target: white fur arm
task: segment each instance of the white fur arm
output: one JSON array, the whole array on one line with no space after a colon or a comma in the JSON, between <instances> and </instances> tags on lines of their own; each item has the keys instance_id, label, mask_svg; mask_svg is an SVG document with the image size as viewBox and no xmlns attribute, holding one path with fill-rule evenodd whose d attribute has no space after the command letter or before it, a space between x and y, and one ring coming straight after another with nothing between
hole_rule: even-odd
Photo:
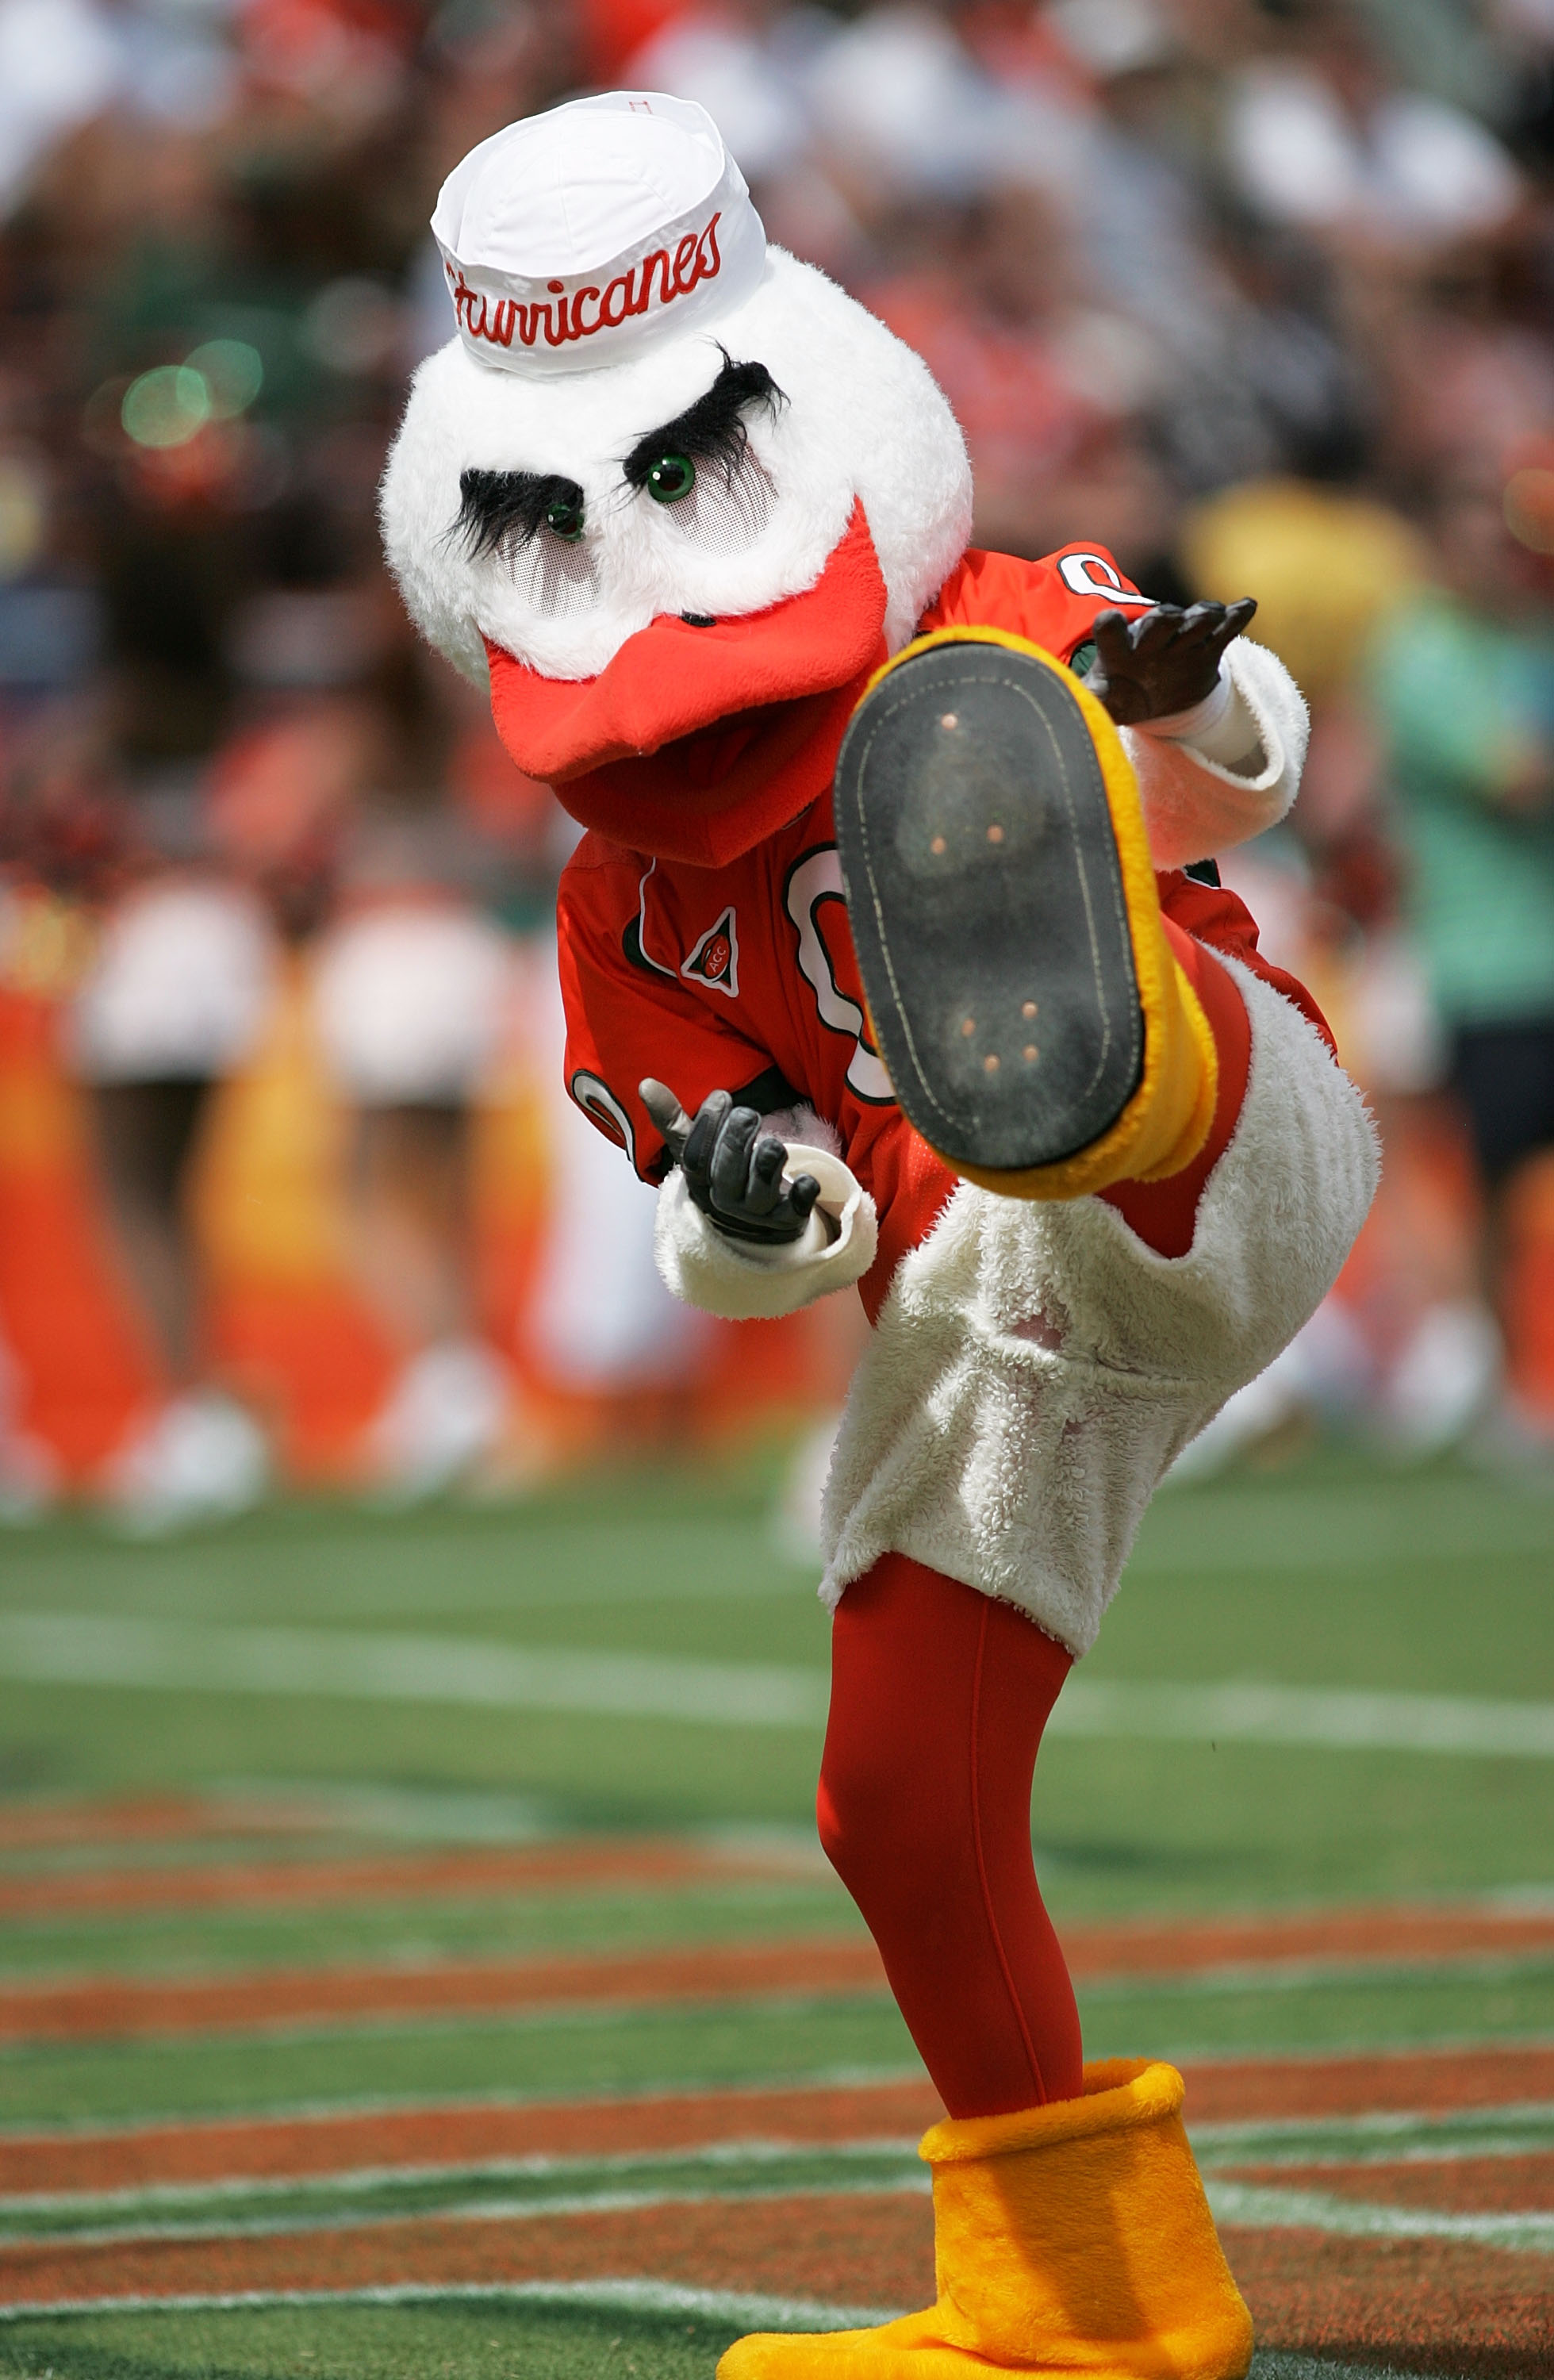
<instances>
[{"instance_id":1,"label":"white fur arm","mask_svg":"<svg viewBox=\"0 0 1554 2380\"><path fill-rule=\"evenodd\" d=\"M790 1144L784 1172L790 1179L807 1172L820 1184L820 1196L805 1232L797 1241L771 1246L734 1239L722 1232L691 1200L683 1172L677 1166L660 1188L655 1223L655 1257L662 1278L675 1296L722 1319L772 1318L795 1311L822 1294L855 1284L874 1262L878 1235L875 1204L841 1159L824 1148L795 1143Z\"/></svg>"},{"instance_id":2,"label":"white fur arm","mask_svg":"<svg viewBox=\"0 0 1554 2380\"><path fill-rule=\"evenodd\" d=\"M1198 707L1206 715L1122 729L1123 742L1137 776L1152 855L1158 868L1181 867L1240 844L1281 820L1295 799L1310 727L1305 704L1289 672L1271 651L1240 637L1228 646L1220 667L1228 699Z\"/></svg>"}]
</instances>

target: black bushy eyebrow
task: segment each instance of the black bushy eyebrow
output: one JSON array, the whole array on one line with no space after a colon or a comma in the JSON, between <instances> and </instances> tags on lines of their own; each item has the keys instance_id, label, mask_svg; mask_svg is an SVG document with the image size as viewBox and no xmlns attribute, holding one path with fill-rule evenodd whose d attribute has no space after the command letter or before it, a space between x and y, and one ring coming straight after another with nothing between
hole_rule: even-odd
<instances>
[{"instance_id":1,"label":"black bushy eyebrow","mask_svg":"<svg viewBox=\"0 0 1554 2380\"><path fill-rule=\"evenodd\" d=\"M682 454L721 468L729 480L744 456L747 443L747 411L759 407L773 417L786 399L765 365L756 361L734 362L724 349L722 369L710 387L678 417L641 437L624 461L624 477L632 487L643 487L655 465L667 454Z\"/></svg>"},{"instance_id":2,"label":"black bushy eyebrow","mask_svg":"<svg viewBox=\"0 0 1554 2380\"><path fill-rule=\"evenodd\" d=\"M537 535L552 508L559 504L581 513L585 496L581 486L565 476L516 470L501 471L467 468L460 475L461 504L453 533L463 537L470 559L501 550L521 548Z\"/></svg>"},{"instance_id":3,"label":"black bushy eyebrow","mask_svg":"<svg viewBox=\"0 0 1554 2380\"><path fill-rule=\"evenodd\" d=\"M711 386L678 417L637 440L623 466L626 483L639 489L666 453L683 453L721 470L731 480L747 445L747 412L759 407L773 417L786 399L765 365L756 361L735 363L724 349L722 367ZM583 487L565 475L467 468L460 474L460 508L450 535L461 537L471 560L497 552L520 550L538 535L552 508L559 505L580 516L584 503Z\"/></svg>"}]
</instances>

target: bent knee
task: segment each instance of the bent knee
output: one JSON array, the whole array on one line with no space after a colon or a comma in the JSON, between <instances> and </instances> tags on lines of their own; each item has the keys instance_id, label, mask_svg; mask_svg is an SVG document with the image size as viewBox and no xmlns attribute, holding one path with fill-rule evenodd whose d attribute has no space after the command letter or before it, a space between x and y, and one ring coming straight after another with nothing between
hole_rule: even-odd
<instances>
[{"instance_id":1,"label":"bent knee","mask_svg":"<svg viewBox=\"0 0 1554 2380\"><path fill-rule=\"evenodd\" d=\"M883 1875L892 1875L913 1889L964 1856L970 1817L953 1791L925 1790L920 1764L913 1758L912 1746L848 1746L843 1751L829 1742L817 1792L817 1822L820 1843L832 1867L856 1899Z\"/></svg>"}]
</instances>

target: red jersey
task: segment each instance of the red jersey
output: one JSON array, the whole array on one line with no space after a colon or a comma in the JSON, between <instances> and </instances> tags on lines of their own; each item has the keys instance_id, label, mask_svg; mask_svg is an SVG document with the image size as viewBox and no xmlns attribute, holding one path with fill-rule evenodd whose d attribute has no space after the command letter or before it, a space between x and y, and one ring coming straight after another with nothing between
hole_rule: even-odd
<instances>
[{"instance_id":1,"label":"red jersey","mask_svg":"<svg viewBox=\"0 0 1554 2380\"><path fill-rule=\"evenodd\" d=\"M797 819L735 862L714 869L654 859L588 832L563 873L558 906L561 983L567 1024L566 1068L569 1091L592 1122L622 1145L645 1182L662 1178L667 1152L637 1092L644 1075L664 1080L690 1112L718 1088L769 1114L804 1101L836 1130L844 1160L879 1208L881 1249L865 1293L872 1312L904 1251L927 1233L957 1180L904 1120L869 1035L845 905L829 791ZM996 625L1022 635L1067 662L1087 638L1098 610L1148 606L1100 548L1076 545L1037 564L972 551L965 555L920 625ZM1242 960L1310 1009L1305 994L1257 954L1257 927L1236 895L1172 872L1159 879L1164 913L1197 938Z\"/></svg>"}]
</instances>

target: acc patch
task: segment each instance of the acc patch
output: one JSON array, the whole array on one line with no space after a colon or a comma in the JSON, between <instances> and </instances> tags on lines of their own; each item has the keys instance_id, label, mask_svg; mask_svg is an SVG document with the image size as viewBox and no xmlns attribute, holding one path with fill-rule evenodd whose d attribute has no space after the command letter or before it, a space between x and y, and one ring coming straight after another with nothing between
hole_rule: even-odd
<instances>
[{"instance_id":1,"label":"acc patch","mask_svg":"<svg viewBox=\"0 0 1554 2380\"><path fill-rule=\"evenodd\" d=\"M679 968L682 978L717 989L730 998L737 998L739 954L735 907L731 904L700 937Z\"/></svg>"}]
</instances>

